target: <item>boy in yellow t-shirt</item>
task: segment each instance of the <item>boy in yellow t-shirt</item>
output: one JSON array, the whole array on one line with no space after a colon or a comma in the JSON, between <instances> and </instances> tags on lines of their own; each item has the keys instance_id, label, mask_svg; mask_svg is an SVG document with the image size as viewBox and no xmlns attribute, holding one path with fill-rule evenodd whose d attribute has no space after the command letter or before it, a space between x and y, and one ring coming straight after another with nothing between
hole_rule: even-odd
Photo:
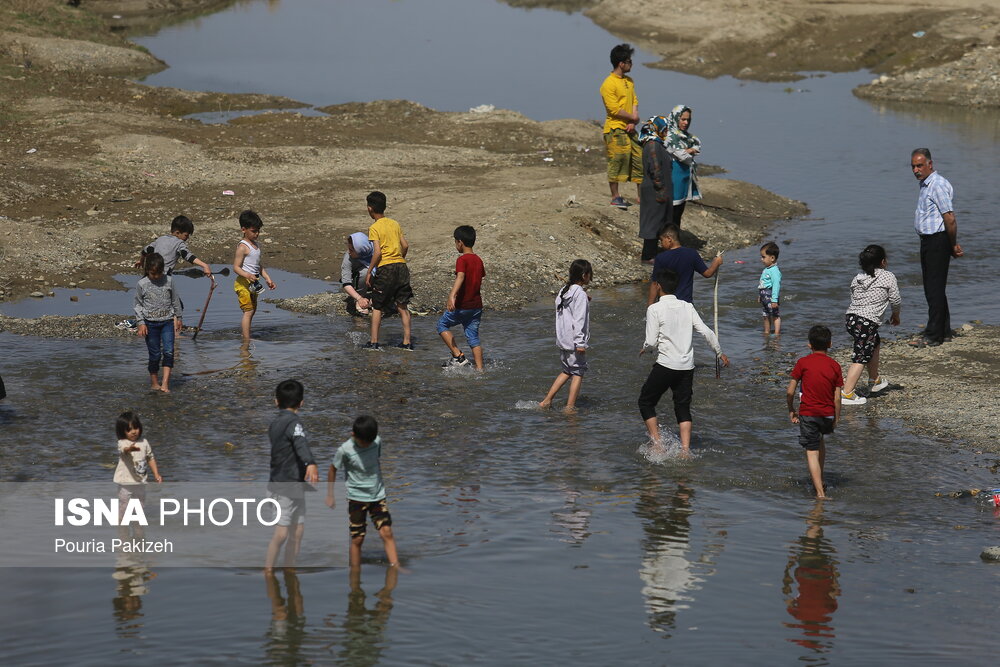
<instances>
[{"instance_id":1,"label":"boy in yellow t-shirt","mask_svg":"<svg viewBox=\"0 0 1000 667\"><path fill-rule=\"evenodd\" d=\"M619 183L630 181L640 184L642 180L642 149L637 140L635 130L639 120L637 99L633 79L626 74L631 71L633 48L628 43L615 46L610 55L613 70L602 83L600 91L606 114L603 132L608 158L608 179L612 198L611 205L624 210L630 205L619 193Z\"/></svg>"},{"instance_id":2,"label":"boy in yellow t-shirt","mask_svg":"<svg viewBox=\"0 0 1000 667\"><path fill-rule=\"evenodd\" d=\"M396 347L409 351L414 350L411 340L411 317L407 305L413 296L408 267L405 260L409 247L398 222L384 215L387 201L385 194L374 190L367 197L367 211L374 222L369 229L368 236L373 245L373 257L364 283L371 289L372 312L370 335L370 341L361 347L366 350L379 351L384 348L378 341L383 310L394 305L400 316L403 326L403 341Z\"/></svg>"}]
</instances>

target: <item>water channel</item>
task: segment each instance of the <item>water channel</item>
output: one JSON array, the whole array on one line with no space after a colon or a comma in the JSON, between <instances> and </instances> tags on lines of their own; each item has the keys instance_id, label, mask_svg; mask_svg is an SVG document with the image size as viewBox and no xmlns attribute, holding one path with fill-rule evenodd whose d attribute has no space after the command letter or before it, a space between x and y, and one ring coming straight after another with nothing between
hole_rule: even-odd
<instances>
[{"instance_id":1,"label":"water channel","mask_svg":"<svg viewBox=\"0 0 1000 667\"><path fill-rule=\"evenodd\" d=\"M387 579L377 539L370 537L361 582L353 588L345 568L302 572L270 582L248 570L159 568L128 578L108 569L4 569L9 603L0 608L4 663L47 662L70 654L77 665L132 661L385 664L633 664L971 662L994 656L991 589L998 572L978 560L981 547L998 542L998 518L980 501L937 497L934 493L992 485L994 457L916 435L899 422L848 410L827 459L832 503L814 505L779 383L755 383L759 364L788 364L804 352L804 331L815 321L839 325L857 251L870 241L884 243L904 291L904 323L913 331L922 311L912 213L917 188L906 164L911 147L930 145L938 168L954 182L965 257L950 280L954 322L1000 319L987 277L998 258L1000 235L991 211L999 116L944 108L874 106L849 94L867 73L814 77L790 85L708 80L641 66L634 73L644 114L690 104L708 163L811 206L811 216L776 227L789 294L783 341L766 345L757 331L755 248L732 251L722 274L720 328L734 368L716 381L704 344L697 349L694 458L652 465L639 454L644 435L634 402L650 361L637 359L644 305L641 285L595 291L592 307L593 358L578 416L518 408L540 397L557 371L550 303L540 303L516 313L488 313L482 329L489 367L484 375L438 370L443 351L429 318L415 321L417 353L364 354L362 325L342 318L264 312L252 357L239 356L234 303L226 288L199 341L180 341L179 379L170 398L142 392L142 341L37 339L0 335L10 399L0 405L2 481L111 480L113 416L129 406L141 411L165 479L203 481L265 479L271 391L278 380L295 375L308 387L304 418L319 456L328 458L358 412L378 413L385 442L384 464L405 574ZM390 97L457 111L488 102L540 119L599 116L598 88L614 38L579 15L513 8L487 0L312 2L248 2L137 40L173 66L148 82L185 88L280 93L315 105ZM315 282L283 274L282 293L320 291ZM699 281L694 298L703 311L710 302L709 281ZM205 281L181 284L199 302Z\"/></svg>"}]
</instances>

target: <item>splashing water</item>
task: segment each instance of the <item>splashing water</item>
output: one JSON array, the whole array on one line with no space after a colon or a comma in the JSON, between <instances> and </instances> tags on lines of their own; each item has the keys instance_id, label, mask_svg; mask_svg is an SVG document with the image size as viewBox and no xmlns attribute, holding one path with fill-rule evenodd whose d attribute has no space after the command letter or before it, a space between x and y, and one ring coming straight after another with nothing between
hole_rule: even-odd
<instances>
[{"instance_id":1,"label":"splashing water","mask_svg":"<svg viewBox=\"0 0 1000 667\"><path fill-rule=\"evenodd\" d=\"M540 409L537 401L531 400L517 400L514 406L516 410L536 410Z\"/></svg>"},{"instance_id":2,"label":"splashing water","mask_svg":"<svg viewBox=\"0 0 1000 667\"><path fill-rule=\"evenodd\" d=\"M656 443L651 438L638 447L638 453L649 462L655 464L661 464L671 460L679 459L683 457L681 443L676 435L671 431L661 429L661 433L660 443Z\"/></svg>"}]
</instances>

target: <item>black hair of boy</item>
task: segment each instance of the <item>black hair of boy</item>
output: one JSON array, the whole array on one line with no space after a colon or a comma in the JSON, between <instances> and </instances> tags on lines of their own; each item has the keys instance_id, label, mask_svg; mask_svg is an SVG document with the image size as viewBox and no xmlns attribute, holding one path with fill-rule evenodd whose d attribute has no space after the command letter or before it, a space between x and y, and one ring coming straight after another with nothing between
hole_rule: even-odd
<instances>
[{"instance_id":1,"label":"black hair of boy","mask_svg":"<svg viewBox=\"0 0 1000 667\"><path fill-rule=\"evenodd\" d=\"M610 53L610 59L612 68L617 68L620 63L630 60L634 52L634 48L628 43L623 43L613 47Z\"/></svg>"},{"instance_id":2,"label":"black hair of boy","mask_svg":"<svg viewBox=\"0 0 1000 667\"><path fill-rule=\"evenodd\" d=\"M128 431L137 428L139 432L140 439L142 435L142 425L138 415L130 411L126 411L119 415L116 421L116 434L119 439L125 439Z\"/></svg>"},{"instance_id":3,"label":"black hair of boy","mask_svg":"<svg viewBox=\"0 0 1000 667\"><path fill-rule=\"evenodd\" d=\"M165 268L165 263L161 254L157 253L151 253L145 256L144 269L147 275L151 273L162 274Z\"/></svg>"},{"instance_id":4,"label":"black hair of boy","mask_svg":"<svg viewBox=\"0 0 1000 667\"><path fill-rule=\"evenodd\" d=\"M671 269L664 268L657 273L655 279L663 293L669 295L675 293L679 282L678 274Z\"/></svg>"},{"instance_id":5,"label":"black hair of boy","mask_svg":"<svg viewBox=\"0 0 1000 667\"><path fill-rule=\"evenodd\" d=\"M244 210L239 217L239 222L241 229L249 228L254 230L258 230L264 225L259 215L255 212L251 210Z\"/></svg>"},{"instance_id":6,"label":"black hair of boy","mask_svg":"<svg viewBox=\"0 0 1000 667\"><path fill-rule=\"evenodd\" d=\"M172 220L170 229L171 233L182 233L193 234L194 230L194 226L191 220L187 217L183 215L178 215Z\"/></svg>"},{"instance_id":7,"label":"black hair of boy","mask_svg":"<svg viewBox=\"0 0 1000 667\"><path fill-rule=\"evenodd\" d=\"M290 379L280 382L275 391L275 396L279 409L297 408L302 404L304 395L304 387L299 381Z\"/></svg>"},{"instance_id":8,"label":"black hair of boy","mask_svg":"<svg viewBox=\"0 0 1000 667\"><path fill-rule=\"evenodd\" d=\"M662 238L669 237L679 242L680 236L680 228L675 224L671 223L663 226L658 232L658 238Z\"/></svg>"},{"instance_id":9,"label":"black hair of boy","mask_svg":"<svg viewBox=\"0 0 1000 667\"><path fill-rule=\"evenodd\" d=\"M874 276L875 269L881 268L882 264L887 258L886 253L883 246L872 244L865 247L859 255L859 264L862 270L870 276Z\"/></svg>"},{"instance_id":10,"label":"black hair of boy","mask_svg":"<svg viewBox=\"0 0 1000 667\"><path fill-rule=\"evenodd\" d=\"M827 327L822 325L815 325L809 330L808 339L811 348L815 351L824 351L830 349L832 338L831 330Z\"/></svg>"},{"instance_id":11,"label":"black hair of boy","mask_svg":"<svg viewBox=\"0 0 1000 667\"><path fill-rule=\"evenodd\" d=\"M385 194L379 191L372 191L366 198L367 206L371 208L374 213L380 214L384 214L387 206L387 199Z\"/></svg>"},{"instance_id":12,"label":"black hair of boy","mask_svg":"<svg viewBox=\"0 0 1000 667\"><path fill-rule=\"evenodd\" d=\"M355 437L363 442L370 443L374 442L378 435L378 424L375 418L369 415L361 415L353 422L352 430Z\"/></svg>"},{"instance_id":13,"label":"black hair of boy","mask_svg":"<svg viewBox=\"0 0 1000 667\"><path fill-rule=\"evenodd\" d=\"M768 256L773 257L776 261L779 256L780 252L780 248L776 243L772 242L767 242L761 246L760 250Z\"/></svg>"},{"instance_id":14,"label":"black hair of boy","mask_svg":"<svg viewBox=\"0 0 1000 667\"><path fill-rule=\"evenodd\" d=\"M469 248L473 247L476 241L476 231L472 226L466 225L458 226L454 231L454 239L463 243L463 245Z\"/></svg>"}]
</instances>

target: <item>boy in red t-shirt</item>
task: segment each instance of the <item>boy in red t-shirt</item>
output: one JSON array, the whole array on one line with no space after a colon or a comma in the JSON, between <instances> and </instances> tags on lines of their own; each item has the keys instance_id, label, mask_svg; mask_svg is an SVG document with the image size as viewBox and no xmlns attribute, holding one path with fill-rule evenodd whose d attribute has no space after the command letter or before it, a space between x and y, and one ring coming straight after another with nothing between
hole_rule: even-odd
<instances>
[{"instance_id":1,"label":"boy in red t-shirt","mask_svg":"<svg viewBox=\"0 0 1000 667\"><path fill-rule=\"evenodd\" d=\"M478 333L482 312L482 301L480 290L485 271L481 258L472 249L476 240L476 231L472 226L464 225L456 228L454 232L455 246L460 255L456 262L455 273L456 277L447 302L445 311L438 322L437 331L453 356L443 365L448 366L463 366L469 363L461 349L455 345L453 336L449 330L450 327L461 324L474 356L476 368L481 371L484 369L483 354Z\"/></svg>"},{"instance_id":2,"label":"boy in red t-shirt","mask_svg":"<svg viewBox=\"0 0 1000 667\"><path fill-rule=\"evenodd\" d=\"M826 354L831 342L831 332L826 326L816 325L809 330L809 346L813 353L798 360L792 372L786 395L790 421L800 427L799 444L806 449L808 466L817 498L826 498L822 478L825 459L824 435L832 433L839 419L841 410L841 396L840 389L844 383L841 365ZM803 385L798 414L794 408L794 399L799 381Z\"/></svg>"}]
</instances>

